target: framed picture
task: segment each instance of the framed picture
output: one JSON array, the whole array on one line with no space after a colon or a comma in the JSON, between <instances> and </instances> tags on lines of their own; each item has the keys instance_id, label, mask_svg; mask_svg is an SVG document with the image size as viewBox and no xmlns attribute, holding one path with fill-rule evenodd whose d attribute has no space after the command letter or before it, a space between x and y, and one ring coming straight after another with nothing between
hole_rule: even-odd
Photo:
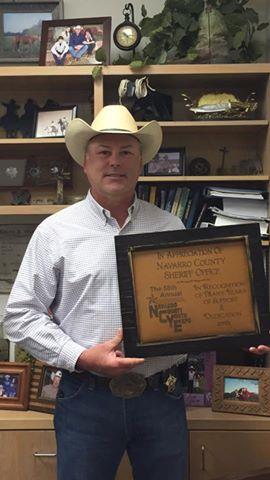
<instances>
[{"instance_id":1,"label":"framed picture","mask_svg":"<svg viewBox=\"0 0 270 480\"><path fill-rule=\"evenodd\" d=\"M36 361L33 366L31 378L30 388L29 409L39 411L51 413L54 411L55 406L55 402L58 389L62 374L61 370L38 361Z\"/></svg>"},{"instance_id":2,"label":"framed picture","mask_svg":"<svg viewBox=\"0 0 270 480\"><path fill-rule=\"evenodd\" d=\"M188 406L211 406L212 400L213 375L213 371L216 360L216 351L208 351L210 352L193 353L188 355L186 381L184 387L184 394L185 404Z\"/></svg>"},{"instance_id":3,"label":"framed picture","mask_svg":"<svg viewBox=\"0 0 270 480\"><path fill-rule=\"evenodd\" d=\"M259 225L254 223L206 229L192 229L119 236L115 237L115 241L125 352L130 357L145 357L175 354L187 352L199 352L255 345L270 341L269 329L270 325L267 298L267 284L264 269Z\"/></svg>"},{"instance_id":4,"label":"framed picture","mask_svg":"<svg viewBox=\"0 0 270 480\"><path fill-rule=\"evenodd\" d=\"M1 159L0 166L0 187L6 186L4 187L22 186L24 182L25 176L25 171L27 159Z\"/></svg>"},{"instance_id":5,"label":"framed picture","mask_svg":"<svg viewBox=\"0 0 270 480\"><path fill-rule=\"evenodd\" d=\"M29 1L27 0L23 2L0 2L0 63L38 63L40 54L41 30L42 21L63 18L63 4L62 0L46 1L42 2L37 0Z\"/></svg>"},{"instance_id":6,"label":"framed picture","mask_svg":"<svg viewBox=\"0 0 270 480\"><path fill-rule=\"evenodd\" d=\"M109 64L110 52L111 17L97 17L93 18L68 19L57 21L44 21L42 24L42 32L40 56L40 65L53 66L86 65L93 65L103 63L96 60L95 55L96 51L102 47L106 57L106 63Z\"/></svg>"},{"instance_id":7,"label":"framed picture","mask_svg":"<svg viewBox=\"0 0 270 480\"><path fill-rule=\"evenodd\" d=\"M214 382L213 389L212 410L217 411L258 415L270 416L270 368L264 368L224 365L216 365L214 369Z\"/></svg>"},{"instance_id":8,"label":"framed picture","mask_svg":"<svg viewBox=\"0 0 270 480\"><path fill-rule=\"evenodd\" d=\"M28 406L29 383L30 377L30 365L23 363L1 362L0 365L0 409L26 410Z\"/></svg>"},{"instance_id":9,"label":"framed picture","mask_svg":"<svg viewBox=\"0 0 270 480\"><path fill-rule=\"evenodd\" d=\"M144 168L145 174L147 176L181 176L185 175L186 167L186 160L185 147L179 148L168 148L160 149L154 159L147 163Z\"/></svg>"},{"instance_id":10,"label":"framed picture","mask_svg":"<svg viewBox=\"0 0 270 480\"><path fill-rule=\"evenodd\" d=\"M38 111L36 115L35 128L34 138L57 137L64 137L67 127L72 119L75 118L77 110L77 106L71 105L73 106L67 106L59 107L52 109L43 109Z\"/></svg>"}]
</instances>

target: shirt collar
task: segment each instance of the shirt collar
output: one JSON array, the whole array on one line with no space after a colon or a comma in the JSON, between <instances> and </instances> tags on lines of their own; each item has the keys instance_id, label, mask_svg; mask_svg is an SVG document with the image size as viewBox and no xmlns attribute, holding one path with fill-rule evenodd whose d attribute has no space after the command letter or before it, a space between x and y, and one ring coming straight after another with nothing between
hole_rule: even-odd
<instances>
[{"instance_id":1,"label":"shirt collar","mask_svg":"<svg viewBox=\"0 0 270 480\"><path fill-rule=\"evenodd\" d=\"M86 200L92 211L101 221L105 226L108 221L108 219L112 218L111 212L100 205L94 198L91 193L90 188L87 194ZM128 218L131 222L133 220L139 208L139 203L138 198L136 192L135 193L133 202L128 209Z\"/></svg>"}]
</instances>

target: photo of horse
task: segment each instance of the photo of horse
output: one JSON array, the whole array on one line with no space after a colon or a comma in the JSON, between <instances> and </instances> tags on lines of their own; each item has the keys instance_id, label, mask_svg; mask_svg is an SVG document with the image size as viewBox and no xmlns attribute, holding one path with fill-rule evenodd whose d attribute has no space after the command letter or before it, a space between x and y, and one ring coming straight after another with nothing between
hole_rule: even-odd
<instances>
[{"instance_id":1,"label":"photo of horse","mask_svg":"<svg viewBox=\"0 0 270 480\"><path fill-rule=\"evenodd\" d=\"M3 38L2 57L12 59L38 59L40 50L40 46L42 25L42 21L48 20L52 19L52 12L40 12L30 13L18 12L16 13L3 13Z\"/></svg>"}]
</instances>

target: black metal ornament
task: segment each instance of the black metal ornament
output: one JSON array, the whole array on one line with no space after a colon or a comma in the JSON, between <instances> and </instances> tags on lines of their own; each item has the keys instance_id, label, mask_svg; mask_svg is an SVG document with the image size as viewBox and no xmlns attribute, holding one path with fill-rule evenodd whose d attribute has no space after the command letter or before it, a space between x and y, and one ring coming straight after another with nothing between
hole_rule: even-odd
<instances>
[{"instance_id":1,"label":"black metal ornament","mask_svg":"<svg viewBox=\"0 0 270 480\"><path fill-rule=\"evenodd\" d=\"M141 41L141 32L139 27L135 24L134 19L134 9L133 4L129 3L124 5L123 14L125 18L124 22L120 23L115 29L113 33L113 39L115 44L118 48L122 50L127 51L133 50L133 53L135 53L135 49ZM129 20L131 15L131 21Z\"/></svg>"}]
</instances>

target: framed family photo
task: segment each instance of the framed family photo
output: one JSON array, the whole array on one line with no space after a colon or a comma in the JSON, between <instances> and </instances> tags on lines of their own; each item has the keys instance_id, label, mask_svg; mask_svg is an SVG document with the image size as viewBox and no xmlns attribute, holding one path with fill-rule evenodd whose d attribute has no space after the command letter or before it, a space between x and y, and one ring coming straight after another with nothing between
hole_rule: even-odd
<instances>
[{"instance_id":1,"label":"framed family photo","mask_svg":"<svg viewBox=\"0 0 270 480\"><path fill-rule=\"evenodd\" d=\"M30 377L30 364L22 363L4 362L0 362L0 409L26 410L28 406L29 385Z\"/></svg>"},{"instance_id":2,"label":"framed family photo","mask_svg":"<svg viewBox=\"0 0 270 480\"><path fill-rule=\"evenodd\" d=\"M214 381L212 407L212 411L218 411L234 413L239 413L255 415L270 416L270 368L263 368L244 366L220 365L214 366Z\"/></svg>"},{"instance_id":3,"label":"framed family photo","mask_svg":"<svg viewBox=\"0 0 270 480\"><path fill-rule=\"evenodd\" d=\"M40 65L53 66L61 66L94 65L103 63L96 60L95 55L96 51L102 48L106 56L106 63L109 63L110 51L111 17L98 17L94 18L88 18L70 19L55 21L44 21L42 24L42 33L40 55Z\"/></svg>"},{"instance_id":4,"label":"framed family photo","mask_svg":"<svg viewBox=\"0 0 270 480\"><path fill-rule=\"evenodd\" d=\"M39 411L51 413L54 411L56 398L62 374L61 370L38 361L36 361L32 370L30 388L29 409Z\"/></svg>"},{"instance_id":5,"label":"framed family photo","mask_svg":"<svg viewBox=\"0 0 270 480\"><path fill-rule=\"evenodd\" d=\"M186 165L186 160L185 147L179 148L164 148L160 149L155 158L146 164L144 168L144 172L146 176L181 176L185 175Z\"/></svg>"},{"instance_id":6,"label":"framed family photo","mask_svg":"<svg viewBox=\"0 0 270 480\"><path fill-rule=\"evenodd\" d=\"M0 63L38 63L40 56L41 30L42 22L56 19L63 18L63 4L62 0L45 1L35 0L30 1L26 0L23 2L0 2Z\"/></svg>"},{"instance_id":7,"label":"framed family photo","mask_svg":"<svg viewBox=\"0 0 270 480\"><path fill-rule=\"evenodd\" d=\"M43 109L38 111L36 115L35 125L34 130L34 138L57 137L64 137L68 126L71 120L76 117L77 106L72 105L68 106L58 107L54 109Z\"/></svg>"}]
</instances>

